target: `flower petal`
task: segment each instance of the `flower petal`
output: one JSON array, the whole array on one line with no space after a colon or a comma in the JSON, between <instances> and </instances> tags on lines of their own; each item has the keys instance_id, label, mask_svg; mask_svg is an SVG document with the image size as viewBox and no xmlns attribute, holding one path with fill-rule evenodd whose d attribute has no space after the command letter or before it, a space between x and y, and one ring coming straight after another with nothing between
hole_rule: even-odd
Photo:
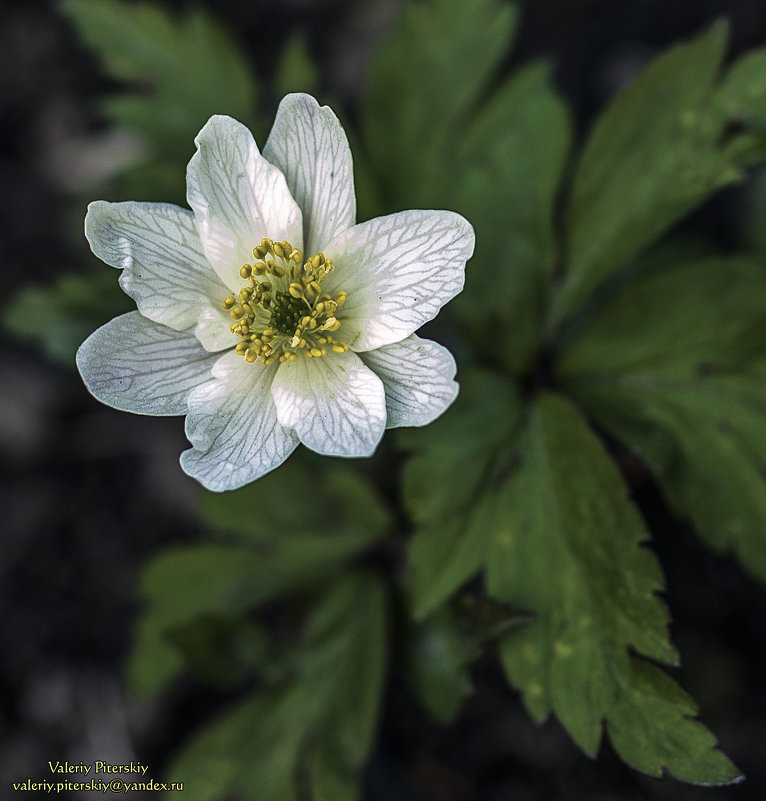
<instances>
[{"instance_id":1,"label":"flower petal","mask_svg":"<svg viewBox=\"0 0 766 801\"><path fill-rule=\"evenodd\" d=\"M204 256L192 213L173 204L128 202L114 203L99 201L89 204L85 222L85 233L95 255L113 267L121 268L120 285L125 292L135 300L140 311L147 318L179 331L187 329L195 323L201 306L223 301L228 292Z\"/></svg>"},{"instance_id":2,"label":"flower petal","mask_svg":"<svg viewBox=\"0 0 766 801\"><path fill-rule=\"evenodd\" d=\"M156 416L185 414L187 398L191 390L206 381L217 356L203 350L192 331L178 332L144 318L137 310L115 318L94 332L78 349L76 359L78 369L89 391L100 401L119 410Z\"/></svg>"},{"instance_id":3,"label":"flower petal","mask_svg":"<svg viewBox=\"0 0 766 801\"><path fill-rule=\"evenodd\" d=\"M280 366L272 387L272 395L276 404L279 421L283 426L293 429L306 446L321 454L352 457L372 455L381 438L386 424L385 395L382 381L365 366L356 354L348 352L343 354L330 353L317 359L300 358L296 363L286 362Z\"/></svg>"},{"instance_id":4,"label":"flower petal","mask_svg":"<svg viewBox=\"0 0 766 801\"><path fill-rule=\"evenodd\" d=\"M347 138L338 118L329 107L320 105L308 94L289 94L280 103L272 130L263 151L264 157L279 168L286 177L289 189L302 211L305 255L308 257L323 249L335 235L355 225L356 203L354 190L352 157Z\"/></svg>"},{"instance_id":5,"label":"flower petal","mask_svg":"<svg viewBox=\"0 0 766 801\"><path fill-rule=\"evenodd\" d=\"M325 282L324 289L330 294L344 289L349 295L342 316L343 326L339 335L354 351L367 351L404 339L436 315L441 307L463 289L465 261L473 254L474 236L472 226L461 216L451 211L411 210L373 219L338 235L324 250L334 260L335 270Z\"/></svg>"},{"instance_id":6,"label":"flower petal","mask_svg":"<svg viewBox=\"0 0 766 801\"><path fill-rule=\"evenodd\" d=\"M270 389L277 370L276 366L265 367L258 362L250 364L233 351L218 358L213 368L213 380L201 385L190 394L188 401L189 413L186 422L186 435L194 447L181 455L181 465L184 471L213 492L235 489L253 481L281 464L297 446L298 438L279 424Z\"/></svg>"},{"instance_id":7,"label":"flower petal","mask_svg":"<svg viewBox=\"0 0 766 801\"><path fill-rule=\"evenodd\" d=\"M232 333L230 329L232 322L231 316L219 306L206 306L200 309L199 316L199 321L194 331L197 338L205 349L212 352L234 347L241 338Z\"/></svg>"},{"instance_id":8,"label":"flower petal","mask_svg":"<svg viewBox=\"0 0 766 801\"><path fill-rule=\"evenodd\" d=\"M266 236L276 240L288 239L296 248L302 248L302 230L301 211L290 194L283 174L261 155L250 131L236 120L226 116L216 115L211 118L194 140L198 149L190 161L187 170L187 199L194 213L205 254L222 281L234 292L243 284L238 272L242 265L253 261L252 249Z\"/></svg>"},{"instance_id":9,"label":"flower petal","mask_svg":"<svg viewBox=\"0 0 766 801\"><path fill-rule=\"evenodd\" d=\"M457 397L459 387L454 378L457 368L451 353L438 343L412 335L405 340L370 351L358 354L363 362L381 378L385 387L388 428L403 426L424 426L440 416Z\"/></svg>"}]
</instances>

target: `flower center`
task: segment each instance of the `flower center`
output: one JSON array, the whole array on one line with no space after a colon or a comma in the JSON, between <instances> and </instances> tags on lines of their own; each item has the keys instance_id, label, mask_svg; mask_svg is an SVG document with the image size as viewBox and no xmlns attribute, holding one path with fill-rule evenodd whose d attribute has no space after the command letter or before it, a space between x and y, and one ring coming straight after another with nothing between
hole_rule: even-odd
<instances>
[{"instance_id":1,"label":"flower center","mask_svg":"<svg viewBox=\"0 0 766 801\"><path fill-rule=\"evenodd\" d=\"M304 262L302 252L285 241L276 243L266 237L253 250L256 261L241 268L240 276L250 282L236 296L230 295L221 303L234 320L230 330L241 338L235 350L250 363L260 360L265 366L276 362L297 361L301 354L309 359L323 357L329 348L336 353L348 352L347 344L332 337L342 324L334 314L346 301L347 293L341 290L334 297L322 291L322 283L333 268L333 261L320 252Z\"/></svg>"}]
</instances>

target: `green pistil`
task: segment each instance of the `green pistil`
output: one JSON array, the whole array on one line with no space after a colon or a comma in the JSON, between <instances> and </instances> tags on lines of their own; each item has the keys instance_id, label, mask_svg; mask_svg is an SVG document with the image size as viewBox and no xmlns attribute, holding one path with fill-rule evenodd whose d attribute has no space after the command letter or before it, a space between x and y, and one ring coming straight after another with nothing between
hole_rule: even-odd
<instances>
[{"instance_id":1,"label":"green pistil","mask_svg":"<svg viewBox=\"0 0 766 801\"><path fill-rule=\"evenodd\" d=\"M292 336L306 312L307 306L302 298L295 298L287 291L277 291L271 307L271 327L276 328L279 333Z\"/></svg>"}]
</instances>

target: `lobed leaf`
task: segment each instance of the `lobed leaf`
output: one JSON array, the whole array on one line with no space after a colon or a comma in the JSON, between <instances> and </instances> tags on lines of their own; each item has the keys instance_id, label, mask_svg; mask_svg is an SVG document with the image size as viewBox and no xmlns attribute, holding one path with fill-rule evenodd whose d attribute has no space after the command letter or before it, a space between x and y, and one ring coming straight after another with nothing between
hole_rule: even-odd
<instances>
[{"instance_id":1,"label":"lobed leaf","mask_svg":"<svg viewBox=\"0 0 766 801\"><path fill-rule=\"evenodd\" d=\"M735 550L746 568L766 581L766 387L766 272L762 265L743 258L710 258L683 264L669 272L655 273L629 285L611 299L563 355L556 371L559 379L597 421L641 456L653 472L677 513L690 518L701 535L717 550Z\"/></svg>"},{"instance_id":2,"label":"lobed leaf","mask_svg":"<svg viewBox=\"0 0 766 801\"><path fill-rule=\"evenodd\" d=\"M597 121L587 141L576 171L566 222L565 276L555 296L549 318L549 327L555 329L579 307L606 278L625 265L712 192L739 178L737 151L729 152L724 134L729 120L722 110L736 114L742 104L728 101L736 94L737 80L717 95L716 82L727 39L727 26L717 23L691 43L678 46L660 55L641 75L618 96Z\"/></svg>"},{"instance_id":3,"label":"lobed leaf","mask_svg":"<svg viewBox=\"0 0 766 801\"><path fill-rule=\"evenodd\" d=\"M658 562L644 545L648 535L613 464L575 408L561 397L543 394L535 406L527 435L524 462L501 491L502 521L494 533L487 568L490 594L535 612L538 620L505 635L501 655L510 680L520 689L530 713L541 720L552 710L584 751L595 755L601 738L603 720L616 751L633 767L658 777L665 770L682 780L715 784L737 780L736 768L716 749L712 735L692 718L697 709L672 681L657 668L631 653L673 665L677 657L667 638L665 609L656 594L663 586Z\"/></svg>"}]
</instances>

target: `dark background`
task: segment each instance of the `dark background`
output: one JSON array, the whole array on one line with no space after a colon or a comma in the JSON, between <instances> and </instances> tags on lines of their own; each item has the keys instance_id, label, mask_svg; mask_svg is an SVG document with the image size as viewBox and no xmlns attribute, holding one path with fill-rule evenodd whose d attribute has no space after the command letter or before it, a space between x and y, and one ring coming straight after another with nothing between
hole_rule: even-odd
<instances>
[{"instance_id":1,"label":"dark background","mask_svg":"<svg viewBox=\"0 0 766 801\"><path fill-rule=\"evenodd\" d=\"M124 697L120 672L137 610L136 575L148 557L170 542L203 536L195 511L196 486L176 465L185 444L181 419L140 418L103 407L87 394L74 370L50 364L36 345L3 338L0 354L0 611L0 797L15 797L10 782L47 775L47 760L142 760L158 778L174 745L217 704L216 698L189 681L158 701L137 702ZM596 763L581 755L555 720L539 728L530 722L490 655L474 668L475 692L454 725L445 729L429 721L392 675L379 746L367 771L367 801L608 801L650 799L761 801L766 795L766 594L731 559L712 557L668 511L641 469L634 473L634 494L649 522L667 579L674 638L685 662L677 678L702 707L703 719L749 780L735 787L706 789L648 779L624 768L605 744ZM109 85L50 2L0 2L0 297L5 304L19 287L93 265L81 233L84 204L77 199L95 167L91 137L101 129L93 111L100 93ZM653 54L723 15L732 22L733 55L766 42L766 11L758 0L691 2L684 0L538 0L525 3L518 43L508 66L543 55L553 60L556 83L575 110L578 130L584 133L594 114ZM266 75L287 31L300 28L325 54L321 88L342 100L350 114L370 46L386 32L398 5L397 0L254 2L207 2L249 50L253 63ZM686 225L712 231L725 246L732 242L741 195L734 189L715 199ZM39 322L40 342L47 336L45 316Z\"/></svg>"}]
</instances>

